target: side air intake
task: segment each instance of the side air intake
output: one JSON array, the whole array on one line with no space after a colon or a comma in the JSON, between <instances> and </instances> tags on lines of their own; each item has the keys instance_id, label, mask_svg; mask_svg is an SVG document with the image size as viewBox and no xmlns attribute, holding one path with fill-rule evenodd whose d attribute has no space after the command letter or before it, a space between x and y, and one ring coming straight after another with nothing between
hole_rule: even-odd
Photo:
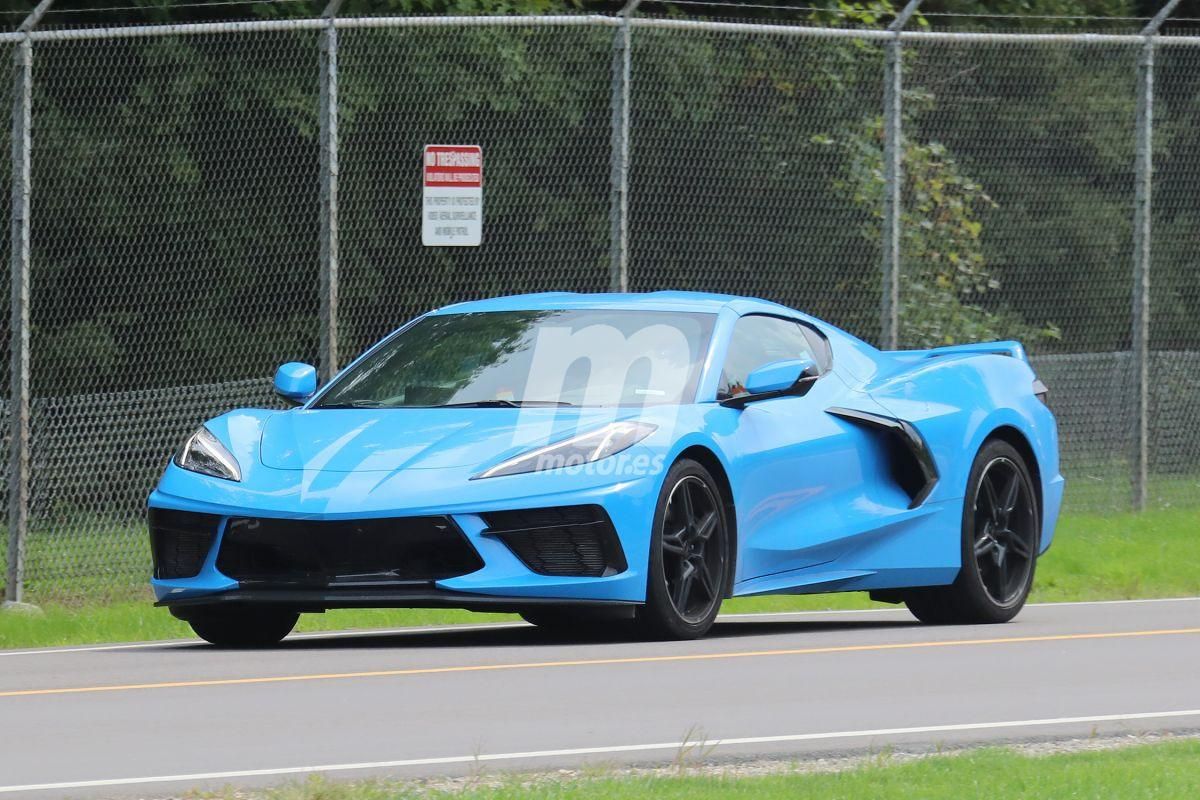
<instances>
[{"instance_id":1,"label":"side air intake","mask_svg":"<svg viewBox=\"0 0 1200 800\"><path fill-rule=\"evenodd\" d=\"M910 497L909 509L919 506L928 496L936 484L939 476L932 456L924 439L916 428L906 421L859 410L835 407L827 409L827 413L859 426L880 437L885 449L891 477Z\"/></svg>"}]
</instances>

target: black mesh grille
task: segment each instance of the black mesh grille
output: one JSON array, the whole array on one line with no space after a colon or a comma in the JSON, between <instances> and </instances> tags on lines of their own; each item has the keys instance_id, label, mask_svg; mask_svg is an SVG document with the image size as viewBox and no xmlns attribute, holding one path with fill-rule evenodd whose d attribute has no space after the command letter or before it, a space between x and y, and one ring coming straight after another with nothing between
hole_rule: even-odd
<instances>
[{"instance_id":1,"label":"black mesh grille","mask_svg":"<svg viewBox=\"0 0 1200 800\"><path fill-rule=\"evenodd\" d=\"M160 579L189 578L198 574L213 543L221 518L216 515L151 508L148 515L155 577Z\"/></svg>"},{"instance_id":2,"label":"black mesh grille","mask_svg":"<svg viewBox=\"0 0 1200 800\"><path fill-rule=\"evenodd\" d=\"M484 566L478 555L448 516L335 521L261 518L230 518L218 555L217 566L222 573L243 582L263 582L291 586L310 586L392 584L403 582L428 582L472 572Z\"/></svg>"},{"instance_id":3,"label":"black mesh grille","mask_svg":"<svg viewBox=\"0 0 1200 800\"><path fill-rule=\"evenodd\" d=\"M600 577L625 571L627 565L615 531L606 513L600 506L588 505L493 512L483 515L489 533L502 540L527 567L539 574L559 576Z\"/></svg>"}]
</instances>

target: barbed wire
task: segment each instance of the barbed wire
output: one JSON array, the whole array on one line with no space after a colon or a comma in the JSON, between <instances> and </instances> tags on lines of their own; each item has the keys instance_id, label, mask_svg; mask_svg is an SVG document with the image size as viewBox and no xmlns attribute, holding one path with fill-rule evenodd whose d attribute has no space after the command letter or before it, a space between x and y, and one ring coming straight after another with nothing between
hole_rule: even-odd
<instances>
[{"instance_id":1,"label":"barbed wire","mask_svg":"<svg viewBox=\"0 0 1200 800\"><path fill-rule=\"evenodd\" d=\"M734 9L750 9L795 12L807 12L829 14L837 16L852 16L863 12L850 9L829 8L814 6L788 5L757 3L731 2L727 0L649 0L649 2L659 5L704 6L718 7ZM891 16L885 12L882 16Z\"/></svg>"},{"instance_id":2,"label":"barbed wire","mask_svg":"<svg viewBox=\"0 0 1200 800\"><path fill-rule=\"evenodd\" d=\"M1150 17L1108 15L1098 16L1074 15L1032 14L1007 14L968 12L920 12L927 17L958 17L967 18L1020 20L1025 19L1051 20L1104 21L1124 21L1141 22L1150 21Z\"/></svg>"},{"instance_id":3,"label":"barbed wire","mask_svg":"<svg viewBox=\"0 0 1200 800\"><path fill-rule=\"evenodd\" d=\"M1010 21L1031 20L1142 22L1150 21L1151 17L1145 16L1044 14L1004 14L998 13L917 11L924 17L934 17L1010 20ZM729 8L819 13L840 16L861 15L869 9L848 9L803 5L735 2L731 0L648 0L657 5L702 6ZM1170 22L1196 22L1199 18L1170 17ZM878 12L879 16L895 16L889 12Z\"/></svg>"},{"instance_id":4,"label":"barbed wire","mask_svg":"<svg viewBox=\"0 0 1200 800\"><path fill-rule=\"evenodd\" d=\"M310 3L312 0L211 0L207 2L189 2L171 3L167 5L135 5L113 6L90 8L64 8L52 7L44 13L51 14L83 14L106 11L173 11L177 9L190 9L210 7L241 5L268 5L290 3ZM29 13L24 11L7 11L2 13L25 15Z\"/></svg>"},{"instance_id":5,"label":"barbed wire","mask_svg":"<svg viewBox=\"0 0 1200 800\"><path fill-rule=\"evenodd\" d=\"M166 11L250 5L310 4L312 0L207 0L203 2L181 2L158 5L119 5L88 8L71 8L51 7L46 14L82 14L124 11ZM1063 14L1010 14L975 12L921 11L923 17L932 18L1004 20L1013 22L1030 20L1045 21L1106 22L1147 22L1151 17L1111 15L1096 16ZM648 0L655 5L672 5L825 14L840 17L856 16L864 12L859 10L818 6L803 4L734 2L730 0ZM1200 22L1200 18L1184 17L1170 17L1168 23L1185 23ZM28 10L4 9L0 13L7 16L27 16ZM879 16L891 16L885 12Z\"/></svg>"}]
</instances>

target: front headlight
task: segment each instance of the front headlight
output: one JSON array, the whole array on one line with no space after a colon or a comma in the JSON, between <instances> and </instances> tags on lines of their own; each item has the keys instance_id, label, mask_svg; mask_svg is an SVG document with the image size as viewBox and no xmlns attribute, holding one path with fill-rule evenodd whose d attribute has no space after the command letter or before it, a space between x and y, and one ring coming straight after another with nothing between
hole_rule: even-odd
<instances>
[{"instance_id":1,"label":"front headlight","mask_svg":"<svg viewBox=\"0 0 1200 800\"><path fill-rule=\"evenodd\" d=\"M241 471L237 461L230 451L203 425L187 439L174 458L174 463L181 468L206 475L233 481L241 481Z\"/></svg>"},{"instance_id":2,"label":"front headlight","mask_svg":"<svg viewBox=\"0 0 1200 800\"><path fill-rule=\"evenodd\" d=\"M640 422L615 422L598 429L518 456L503 462L479 474L474 478L486 478L577 466L599 460L616 454L632 446L654 432L658 426Z\"/></svg>"}]
</instances>

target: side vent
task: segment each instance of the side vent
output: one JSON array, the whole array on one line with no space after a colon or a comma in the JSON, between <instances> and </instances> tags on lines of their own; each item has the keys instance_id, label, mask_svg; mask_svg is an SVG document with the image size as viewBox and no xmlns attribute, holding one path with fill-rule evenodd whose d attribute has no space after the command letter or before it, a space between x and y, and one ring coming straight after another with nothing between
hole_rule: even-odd
<instances>
[{"instance_id":1,"label":"side vent","mask_svg":"<svg viewBox=\"0 0 1200 800\"><path fill-rule=\"evenodd\" d=\"M924 439L916 428L906 421L869 412L837 407L827 409L827 413L859 426L877 435L884 446L892 478L910 497L909 509L918 507L928 496L936 484L939 476L932 456Z\"/></svg>"}]
</instances>

